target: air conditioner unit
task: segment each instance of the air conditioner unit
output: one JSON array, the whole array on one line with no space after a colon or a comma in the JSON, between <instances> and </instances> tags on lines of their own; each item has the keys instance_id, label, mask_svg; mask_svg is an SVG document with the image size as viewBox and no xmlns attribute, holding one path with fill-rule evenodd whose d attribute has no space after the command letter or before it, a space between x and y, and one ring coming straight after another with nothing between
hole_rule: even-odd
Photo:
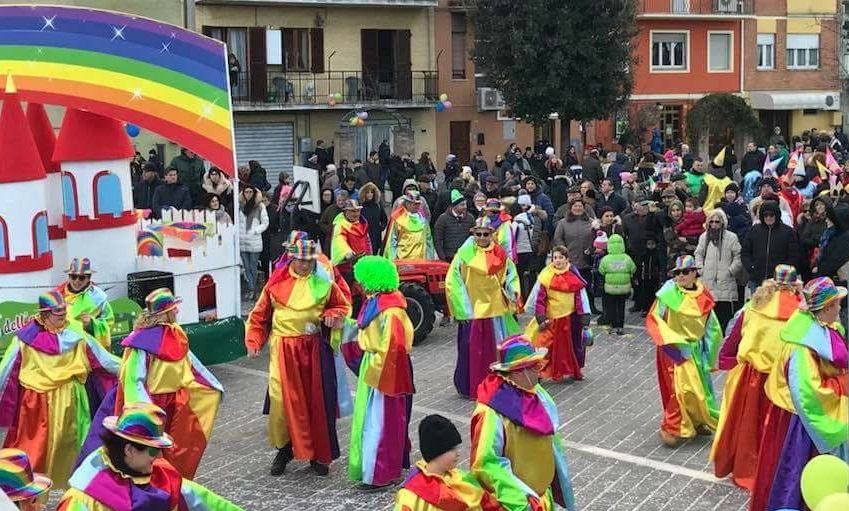
<instances>
[{"instance_id":1,"label":"air conditioner unit","mask_svg":"<svg viewBox=\"0 0 849 511\"><path fill-rule=\"evenodd\" d=\"M496 111L501 110L505 107L505 103L499 91L495 89L487 87L482 87L478 89L478 111Z\"/></svg>"},{"instance_id":2,"label":"air conditioner unit","mask_svg":"<svg viewBox=\"0 0 849 511\"><path fill-rule=\"evenodd\" d=\"M840 94L826 94L824 97L824 105L823 109L831 111L839 110L841 109L840 104Z\"/></svg>"}]
</instances>

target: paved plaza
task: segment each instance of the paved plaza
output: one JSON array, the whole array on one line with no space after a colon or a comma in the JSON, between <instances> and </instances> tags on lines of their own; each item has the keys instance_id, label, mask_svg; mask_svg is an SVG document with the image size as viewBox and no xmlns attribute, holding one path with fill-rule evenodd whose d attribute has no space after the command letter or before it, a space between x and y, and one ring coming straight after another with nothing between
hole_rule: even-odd
<instances>
[{"instance_id":1,"label":"paved plaza","mask_svg":"<svg viewBox=\"0 0 849 511\"><path fill-rule=\"evenodd\" d=\"M734 511L746 508L747 495L726 481L714 479L709 461L710 439L701 436L674 450L663 447L657 435L661 410L656 384L655 351L638 316L631 316L624 338L611 337L603 330L597 329L596 343L588 349L585 381L544 385L558 404L561 420L560 433L564 439L579 511L623 510ZM266 418L261 415L269 359L265 353L257 360L244 359L211 367L225 387L225 397L197 480L249 510L391 510L394 492L362 494L346 478L350 417L337 422L342 457L332 464L329 477L314 476L306 462L291 462L285 475L276 478L267 475L274 453L266 441ZM426 414L438 413L454 421L463 435L464 468L468 468L469 424L474 404L457 396L452 384L455 345L456 323L446 327L436 327L428 339L412 353L416 388L410 434L417 460L417 425ZM717 396L721 395L721 382L717 382Z\"/></svg>"}]
</instances>

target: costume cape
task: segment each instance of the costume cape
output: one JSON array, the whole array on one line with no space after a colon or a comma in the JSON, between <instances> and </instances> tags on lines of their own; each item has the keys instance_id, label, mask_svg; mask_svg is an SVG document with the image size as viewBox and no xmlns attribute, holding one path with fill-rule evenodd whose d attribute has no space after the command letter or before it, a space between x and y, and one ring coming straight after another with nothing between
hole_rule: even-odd
<instances>
[{"instance_id":1,"label":"costume cape","mask_svg":"<svg viewBox=\"0 0 849 511\"><path fill-rule=\"evenodd\" d=\"M97 449L84 459L71 478L69 491L64 495L58 507L59 511L228 511L242 511L242 509L205 488L182 477L178 471L164 459L160 458L154 461L153 471L149 476L133 477L117 471L102 447Z\"/></svg>"},{"instance_id":2,"label":"costume cape","mask_svg":"<svg viewBox=\"0 0 849 511\"><path fill-rule=\"evenodd\" d=\"M520 389L507 382L499 375L491 373L481 384L477 392L477 404L471 423L472 444L470 461L472 473L485 489L492 492L501 505L509 511L542 510L547 511L554 510L554 502L570 511L575 509L574 499L564 447L558 433L559 421L556 405L540 384L531 392Z\"/></svg>"},{"instance_id":3,"label":"costume cape","mask_svg":"<svg viewBox=\"0 0 849 511\"><path fill-rule=\"evenodd\" d=\"M341 265L350 270L350 264L344 262L346 256L352 254L363 253L370 256L373 252L370 239L368 233L368 222L361 216L357 224L353 224L345 218L344 214L339 214L333 221L333 228L330 247L331 261L334 265Z\"/></svg>"},{"instance_id":4,"label":"costume cape","mask_svg":"<svg viewBox=\"0 0 849 511\"><path fill-rule=\"evenodd\" d=\"M266 342L270 343L268 410L269 441L273 447L279 449L291 444L296 459L317 461L326 465L339 456L335 422L338 415L337 402L337 368L329 336L324 334L323 325L324 318L344 318L350 314L349 297L322 265L316 265L314 271L306 276L298 276L291 267L277 272L264 288L247 321L245 343L248 348L261 349Z\"/></svg>"},{"instance_id":5,"label":"costume cape","mask_svg":"<svg viewBox=\"0 0 849 511\"><path fill-rule=\"evenodd\" d=\"M384 241L383 255L391 260L406 259L421 259L430 260L437 259L431 228L426 217L421 209L416 213L411 213L401 206L391 214Z\"/></svg>"},{"instance_id":6,"label":"costume cape","mask_svg":"<svg viewBox=\"0 0 849 511\"><path fill-rule=\"evenodd\" d=\"M657 298L646 318L646 329L657 347L657 360L658 378L664 416L661 428L668 433L680 438L690 438L696 435L696 426L703 425L713 430L717 427L718 411L710 371L714 367L722 338L720 325L713 311L714 299L701 282L697 282L695 290L683 290L672 280L668 280L656 294Z\"/></svg>"},{"instance_id":7,"label":"costume cape","mask_svg":"<svg viewBox=\"0 0 849 511\"><path fill-rule=\"evenodd\" d=\"M516 241L516 234L512 226L512 217L505 211L500 211L498 215L491 217L491 226L493 230L493 240L503 248L513 262L516 263L518 259Z\"/></svg>"},{"instance_id":8,"label":"costume cape","mask_svg":"<svg viewBox=\"0 0 849 511\"><path fill-rule=\"evenodd\" d=\"M67 315L70 327L87 333L92 336L107 350L111 350L111 331L114 325L114 314L105 292L100 288L92 284L80 293L73 293L66 282L54 289L62 294L67 305ZM86 329L79 318L82 313L88 313L91 317L91 322Z\"/></svg>"},{"instance_id":9,"label":"costume cape","mask_svg":"<svg viewBox=\"0 0 849 511\"><path fill-rule=\"evenodd\" d=\"M468 473L456 468L443 475L428 472L427 463L420 459L410 471L396 496L394 511L504 511L502 507L492 495L481 487L477 480Z\"/></svg>"},{"instance_id":10,"label":"costume cape","mask_svg":"<svg viewBox=\"0 0 849 511\"><path fill-rule=\"evenodd\" d=\"M179 324L167 324L134 330L122 343L124 351L117 391L109 394L102 404L87 438L79 461L100 446L99 437L103 430L102 419L111 415L119 415L126 404L140 402L153 403L166 411L167 419L164 430L174 438L174 446L162 452L166 459L187 479L193 478L205 450L223 392L223 386L189 349L187 336Z\"/></svg>"},{"instance_id":11,"label":"costume cape","mask_svg":"<svg viewBox=\"0 0 849 511\"><path fill-rule=\"evenodd\" d=\"M17 331L7 348L0 364L0 426L9 428L3 446L17 448L27 452L34 471L44 473L52 479L55 487L64 488L71 473L74 461L89 430L92 420L92 411L96 409L105 395L114 388L120 365L119 359L110 353L91 336L69 328L54 332L47 330L35 317Z\"/></svg>"},{"instance_id":12,"label":"costume cape","mask_svg":"<svg viewBox=\"0 0 849 511\"><path fill-rule=\"evenodd\" d=\"M526 301L528 307L532 309L533 317L526 328L525 333L535 346L547 349L545 365L539 374L543 377L559 380L566 376L570 376L576 379L583 379L582 371L585 361L585 347L583 343L581 316L589 313L590 307L585 282L575 266L567 263L567 267L562 270L555 269L553 265L549 265L541 271ZM544 316L549 322L546 329L540 331L537 319Z\"/></svg>"},{"instance_id":13,"label":"costume cape","mask_svg":"<svg viewBox=\"0 0 849 511\"><path fill-rule=\"evenodd\" d=\"M402 468L409 468L410 442L408 436L408 430L414 392L412 367L409 355L412 348L414 331L406 312L406 298L399 292L373 294L364 304L357 320L359 330L358 343L362 356L359 368L354 413L352 421L348 475L351 480L379 486L385 485L400 478Z\"/></svg>"},{"instance_id":14,"label":"costume cape","mask_svg":"<svg viewBox=\"0 0 849 511\"><path fill-rule=\"evenodd\" d=\"M719 369L729 371L724 388L719 421L710 456L714 463L714 473L720 478L731 474L735 484L750 491L753 486L758 457L761 431L765 421L769 402L763 388L769 371L781 352L783 345L774 333L781 330L789 318L799 307L802 297L790 290L778 289L767 302L756 305L750 301L734 316L727 329L728 334L719 354Z\"/></svg>"}]
</instances>

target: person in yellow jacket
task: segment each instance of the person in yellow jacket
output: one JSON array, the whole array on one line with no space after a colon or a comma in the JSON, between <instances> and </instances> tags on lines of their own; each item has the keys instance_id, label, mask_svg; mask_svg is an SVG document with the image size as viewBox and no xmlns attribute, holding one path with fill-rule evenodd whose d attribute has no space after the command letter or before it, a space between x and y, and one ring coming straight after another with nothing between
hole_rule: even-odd
<instances>
[{"instance_id":1,"label":"person in yellow jacket","mask_svg":"<svg viewBox=\"0 0 849 511\"><path fill-rule=\"evenodd\" d=\"M730 152L726 146L714 159L710 171L704 175L704 180L699 193L699 200L706 215L710 213L724 197L726 187L734 181L728 174L730 166L727 161L728 157L726 153Z\"/></svg>"}]
</instances>

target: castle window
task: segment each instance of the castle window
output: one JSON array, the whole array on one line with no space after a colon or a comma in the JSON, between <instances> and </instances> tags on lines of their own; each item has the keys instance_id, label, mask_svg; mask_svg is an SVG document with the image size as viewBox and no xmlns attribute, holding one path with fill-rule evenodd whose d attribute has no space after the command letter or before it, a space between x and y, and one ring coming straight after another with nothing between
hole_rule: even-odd
<instances>
[{"instance_id":1,"label":"castle window","mask_svg":"<svg viewBox=\"0 0 849 511\"><path fill-rule=\"evenodd\" d=\"M76 218L78 210L76 184L73 175L67 173L63 173L62 178L63 206L63 211L64 215L72 220Z\"/></svg>"},{"instance_id":2,"label":"castle window","mask_svg":"<svg viewBox=\"0 0 849 511\"><path fill-rule=\"evenodd\" d=\"M32 223L32 231L33 239L34 257L38 257L50 251L50 247L48 231L48 220L46 211L41 211L34 216Z\"/></svg>"},{"instance_id":3,"label":"castle window","mask_svg":"<svg viewBox=\"0 0 849 511\"><path fill-rule=\"evenodd\" d=\"M4 219L0 216L0 259L5 259L9 258L8 247L8 233L7 226Z\"/></svg>"},{"instance_id":4,"label":"castle window","mask_svg":"<svg viewBox=\"0 0 849 511\"><path fill-rule=\"evenodd\" d=\"M217 310L216 287L215 281L211 275L205 274L199 280L197 287L197 293L198 313L200 321L213 321L217 319Z\"/></svg>"},{"instance_id":5,"label":"castle window","mask_svg":"<svg viewBox=\"0 0 849 511\"><path fill-rule=\"evenodd\" d=\"M123 211L123 206L120 177L107 171L102 171L95 176L94 181L94 204L95 216L99 216L105 214L109 214L115 216L120 216Z\"/></svg>"}]
</instances>

